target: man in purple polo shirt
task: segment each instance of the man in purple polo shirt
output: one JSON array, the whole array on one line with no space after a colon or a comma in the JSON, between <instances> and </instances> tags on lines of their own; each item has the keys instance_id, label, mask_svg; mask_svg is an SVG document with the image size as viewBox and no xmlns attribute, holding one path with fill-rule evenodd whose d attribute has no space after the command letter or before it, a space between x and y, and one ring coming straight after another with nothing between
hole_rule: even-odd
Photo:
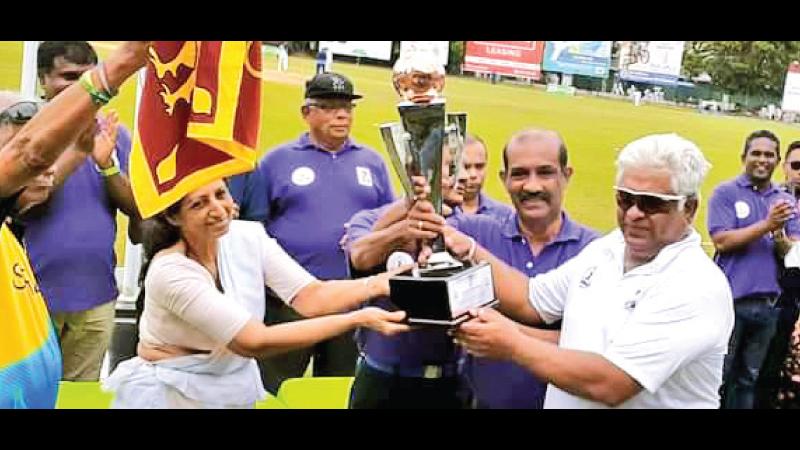
<instances>
[{"instance_id":1,"label":"man in purple polo shirt","mask_svg":"<svg viewBox=\"0 0 800 450\"><path fill-rule=\"evenodd\" d=\"M507 264L530 277L552 270L578 254L587 244L598 237L598 233L571 220L563 210L564 193L574 169L568 165L568 155L566 145L558 133L546 130L524 130L513 135L503 150L503 169L500 174L516 210L498 221L486 216L473 216L461 215L449 220L449 224L475 239L479 245ZM542 409L547 383L537 378L529 371L513 362L466 356L462 370L473 396L472 406L479 408L506 409L519 408ZM558 340L559 320L554 326L534 328L519 324L526 333L544 337L555 344Z\"/></svg>"},{"instance_id":2,"label":"man in purple polo shirt","mask_svg":"<svg viewBox=\"0 0 800 450\"><path fill-rule=\"evenodd\" d=\"M488 151L486 145L480 137L473 135L467 135L462 156L463 176L459 188L462 190L463 202L457 209L466 214L482 214L501 218L513 212L512 208L491 198L483 192L483 186L485 181L488 158Z\"/></svg>"},{"instance_id":3,"label":"man in purple polo shirt","mask_svg":"<svg viewBox=\"0 0 800 450\"><path fill-rule=\"evenodd\" d=\"M231 194L240 206L240 219L261 221L266 229L294 259L320 280L348 278L347 265L339 242L348 219L357 211L379 207L392 201L393 195L386 165L377 152L352 140L349 136L353 116L354 100L362 97L353 93L353 85L346 77L333 73L324 73L316 76L307 83L304 102L301 112L310 129L297 140L280 146L268 152L254 172L230 179ZM302 376L312 355L315 376L353 376L357 353L352 333L347 333L309 349L261 360L262 378L267 389L275 393L284 379ZM302 318L273 294L268 292L266 319L268 325Z\"/></svg>"},{"instance_id":4,"label":"man in purple polo shirt","mask_svg":"<svg viewBox=\"0 0 800 450\"><path fill-rule=\"evenodd\" d=\"M54 190L46 203L30 211L22 220L25 227L24 238L29 257L59 335L63 360L63 379L71 381L98 381L103 358L109 344L113 326L115 300L118 294L114 273L116 258L114 250L117 208L132 218L129 234L135 243L138 239L137 212L127 175L131 142L129 133L120 125L116 125L116 144L102 147L95 146L95 126L83 132L72 148L64 152L56 164ZM89 44L83 41L47 41L40 45L38 53L38 72L47 102L51 100L78 80L82 73L95 67L98 57ZM112 113L109 120L116 122L116 116Z\"/></svg>"},{"instance_id":5,"label":"man in purple polo shirt","mask_svg":"<svg viewBox=\"0 0 800 450\"><path fill-rule=\"evenodd\" d=\"M725 362L722 393L723 397L722 408L748 409L753 408L756 382L776 325L779 311L774 307L781 290L777 280L778 270L776 254L781 257L787 252L792 240L800 236L800 230L794 198L771 181L772 174L780 159L779 139L769 131L760 129L747 137L741 158L745 172L733 180L721 184L714 191L710 199L707 219L709 233L716 249L715 260L729 280L734 298L735 324Z\"/></svg>"},{"instance_id":6,"label":"man in purple polo shirt","mask_svg":"<svg viewBox=\"0 0 800 450\"><path fill-rule=\"evenodd\" d=\"M350 408L356 409L399 408L462 408L464 404L457 364L459 353L445 329L422 327L400 336L385 337L365 329L358 330L357 337L361 354L351 393ZM386 259L397 250L414 255L419 240L436 238L436 234L430 231L431 226L441 226L441 217L434 215L413 219L408 218L415 202L403 198L377 209L360 211L350 219L345 244L351 272L354 278L385 270ZM464 199L452 186L452 178L449 174L449 151L442 154L442 192L444 216L461 214L456 208ZM397 309L388 298L376 299L375 304L389 310ZM424 181L415 180L415 185L424 188Z\"/></svg>"}]
</instances>

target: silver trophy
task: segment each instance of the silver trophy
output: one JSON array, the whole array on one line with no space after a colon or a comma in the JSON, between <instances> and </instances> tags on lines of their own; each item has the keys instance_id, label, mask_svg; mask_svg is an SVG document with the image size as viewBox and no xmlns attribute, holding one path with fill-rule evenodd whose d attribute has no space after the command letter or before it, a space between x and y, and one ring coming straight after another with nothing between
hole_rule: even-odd
<instances>
[{"instance_id":1,"label":"silver trophy","mask_svg":"<svg viewBox=\"0 0 800 450\"><path fill-rule=\"evenodd\" d=\"M442 185L447 184L454 189L462 166L461 162L466 130L466 113L445 113L445 99L441 96L444 85L444 68L436 62L434 55L423 51L401 56L394 67L393 84L403 100L397 105L401 122L381 124L381 134L395 170L408 197L414 197L412 176L423 176L430 187L430 200L438 214L442 214ZM440 234L431 244L433 252L426 265L407 274L399 275L390 280L393 302L407 312L411 323L451 326L467 318L469 308L484 306L494 301L494 292L489 264L468 266L452 257L446 250L443 238Z\"/></svg>"}]
</instances>

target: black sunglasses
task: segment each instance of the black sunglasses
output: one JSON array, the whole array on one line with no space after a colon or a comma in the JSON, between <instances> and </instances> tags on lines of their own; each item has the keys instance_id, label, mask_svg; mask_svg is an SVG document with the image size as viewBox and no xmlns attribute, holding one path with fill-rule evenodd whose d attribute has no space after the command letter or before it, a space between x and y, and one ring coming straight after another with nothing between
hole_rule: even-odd
<instances>
[{"instance_id":1,"label":"black sunglasses","mask_svg":"<svg viewBox=\"0 0 800 450\"><path fill-rule=\"evenodd\" d=\"M800 161L793 161L789 163L789 164L792 170L800 170Z\"/></svg>"},{"instance_id":2,"label":"black sunglasses","mask_svg":"<svg viewBox=\"0 0 800 450\"><path fill-rule=\"evenodd\" d=\"M622 211L626 211L635 205L643 213L647 215L670 212L673 205L678 204L678 209L682 209L683 204L686 200L686 196L636 191L621 187L615 186L616 194L616 202L618 206Z\"/></svg>"},{"instance_id":3,"label":"black sunglasses","mask_svg":"<svg viewBox=\"0 0 800 450\"><path fill-rule=\"evenodd\" d=\"M1 112L0 113L0 124L11 123L17 125L21 125L26 123L33 118L34 115L41 110L43 104L38 102L26 101L13 104Z\"/></svg>"}]
</instances>

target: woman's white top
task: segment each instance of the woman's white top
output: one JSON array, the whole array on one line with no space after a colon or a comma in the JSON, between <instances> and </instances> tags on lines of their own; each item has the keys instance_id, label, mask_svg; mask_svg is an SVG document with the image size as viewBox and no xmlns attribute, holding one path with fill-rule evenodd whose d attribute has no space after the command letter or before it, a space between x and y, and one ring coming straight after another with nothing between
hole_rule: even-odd
<instances>
[{"instance_id":1,"label":"woman's white top","mask_svg":"<svg viewBox=\"0 0 800 450\"><path fill-rule=\"evenodd\" d=\"M152 363L137 357L122 363L104 383L106 389L116 391L115 407L150 408L195 406L200 407L238 407L250 405L263 398L265 394L255 359L238 356L226 347L250 319L262 322L265 310L265 284L288 304L302 288L316 279L289 256L273 238L269 237L259 222L232 221L228 234L219 239L217 265L224 293L218 290L211 275L202 265L180 253L171 253L156 257L152 262L145 279L145 305L140 324L140 340L144 345L157 346L169 345L210 352L167 359Z\"/></svg>"}]
</instances>

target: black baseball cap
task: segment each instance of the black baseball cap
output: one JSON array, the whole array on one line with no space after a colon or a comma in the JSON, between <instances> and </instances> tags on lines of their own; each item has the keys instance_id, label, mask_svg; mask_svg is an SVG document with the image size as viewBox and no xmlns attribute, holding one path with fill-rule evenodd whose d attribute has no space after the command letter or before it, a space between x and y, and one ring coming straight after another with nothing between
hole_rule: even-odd
<instances>
[{"instance_id":1,"label":"black baseball cap","mask_svg":"<svg viewBox=\"0 0 800 450\"><path fill-rule=\"evenodd\" d=\"M315 76L306 83L305 98L325 98L358 99L363 97L353 93L353 86L349 79L339 74L327 72Z\"/></svg>"}]
</instances>

